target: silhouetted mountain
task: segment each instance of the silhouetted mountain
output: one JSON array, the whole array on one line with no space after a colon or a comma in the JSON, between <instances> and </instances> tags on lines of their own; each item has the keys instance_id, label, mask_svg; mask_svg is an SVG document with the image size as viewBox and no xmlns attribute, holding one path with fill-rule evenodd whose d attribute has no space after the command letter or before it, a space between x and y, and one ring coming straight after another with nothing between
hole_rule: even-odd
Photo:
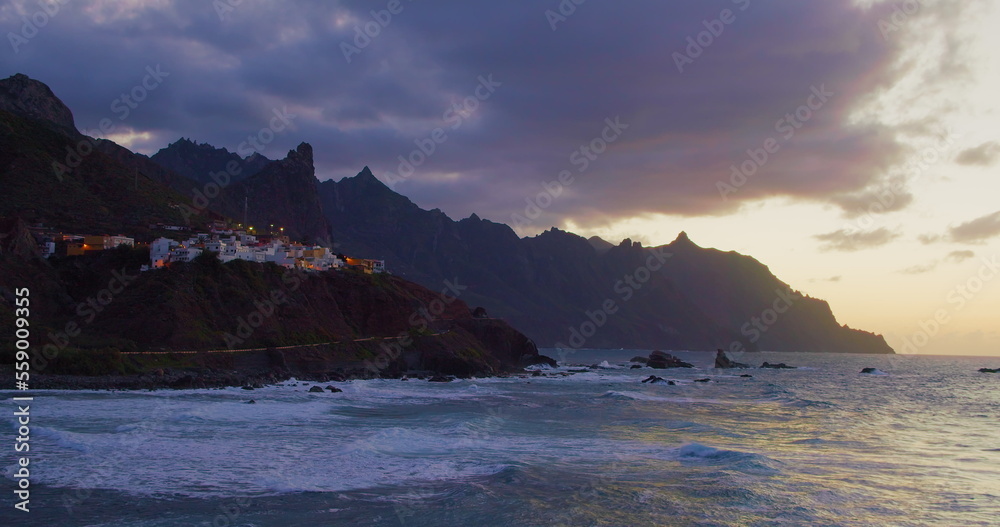
<instances>
[{"instance_id":1,"label":"silhouetted mountain","mask_svg":"<svg viewBox=\"0 0 1000 527\"><path fill-rule=\"evenodd\" d=\"M591 245L598 253L602 253L607 251L614 247L615 245L597 236L593 236L587 240Z\"/></svg>"},{"instance_id":2,"label":"silhouetted mountain","mask_svg":"<svg viewBox=\"0 0 1000 527\"><path fill-rule=\"evenodd\" d=\"M108 141L96 141L81 134L72 127L72 115L45 85L20 74L0 82L0 128L0 187L3 197L0 201L0 217L17 215L29 223L41 222L50 227L75 232L106 233L118 232L141 233L152 223L185 224L179 207L188 201L151 176L155 171L138 170L134 155ZM195 225L204 218L200 215L193 218Z\"/></svg>"},{"instance_id":3,"label":"silhouetted mountain","mask_svg":"<svg viewBox=\"0 0 1000 527\"><path fill-rule=\"evenodd\" d=\"M230 152L224 148L216 148L206 143L199 144L188 139L182 138L159 151L151 157L152 161L191 180L204 184L214 181L210 175L214 173L226 172L233 182L241 181L258 173L271 161L257 152L244 159L234 152Z\"/></svg>"},{"instance_id":4,"label":"silhouetted mountain","mask_svg":"<svg viewBox=\"0 0 1000 527\"><path fill-rule=\"evenodd\" d=\"M183 196L188 196L190 201L194 189L200 189L203 185L172 170L165 168L148 157L142 154L133 152L107 139L99 139L94 142L97 150L113 158L127 168L165 185L173 189Z\"/></svg>"},{"instance_id":5,"label":"silhouetted mountain","mask_svg":"<svg viewBox=\"0 0 1000 527\"><path fill-rule=\"evenodd\" d=\"M544 346L664 348L677 349L730 349L734 342L750 350L892 353L882 337L840 326L825 302L803 296L775 277L766 267L748 256L697 247L683 232L669 245L648 249L628 239L616 246L598 238L589 240L554 228L535 237L520 239L510 227L473 216L456 222L438 210L425 211L380 183L366 167L357 177L320 183L323 209L332 226L338 251L358 256L385 258L391 271L435 290L451 279L469 287L462 297L468 304L484 306L492 316L503 317ZM771 311L776 306L785 312Z\"/></svg>"},{"instance_id":6,"label":"silhouetted mountain","mask_svg":"<svg viewBox=\"0 0 1000 527\"><path fill-rule=\"evenodd\" d=\"M42 84L20 75L0 82L0 185L4 192L0 214L78 232L110 232L141 233L149 223L185 224L183 210L191 210L192 195L183 193L184 187L204 182L204 174L223 169L232 160L254 174L226 185L219 196L205 200L209 210L258 226L258 232L281 227L293 239L329 243L332 233L337 251L359 257L385 258L392 272L438 291L448 282L466 287L460 298L469 305L485 307L492 316L506 319L544 346L715 349L741 345L750 350L892 353L882 337L838 325L827 303L801 295L776 278L764 265L745 255L698 247L683 232L669 245L648 249L628 239L616 246L598 238L587 239L556 229L523 240L508 226L473 216L456 222L439 210L425 211L379 182L366 167L357 177L317 183L311 146L303 142L285 158L258 168L264 157L241 159L227 151L183 140L168 147L158 159L200 177L196 181L110 142L88 139L72 129L72 113ZM193 151L194 160L177 159L186 151Z\"/></svg>"},{"instance_id":7,"label":"silhouetted mountain","mask_svg":"<svg viewBox=\"0 0 1000 527\"><path fill-rule=\"evenodd\" d=\"M246 221L261 233L273 225L275 230L284 227L284 233L297 240L330 244L330 228L322 211L313 161L313 149L308 143L302 143L294 150L290 151L285 159L271 162L256 174L225 188L217 199L211 201L210 208L241 222L246 212Z\"/></svg>"},{"instance_id":8,"label":"silhouetted mountain","mask_svg":"<svg viewBox=\"0 0 1000 527\"><path fill-rule=\"evenodd\" d=\"M0 80L0 109L16 115L47 123L66 132L77 132L72 112L51 90L48 86L23 74L16 74L6 79Z\"/></svg>"}]
</instances>

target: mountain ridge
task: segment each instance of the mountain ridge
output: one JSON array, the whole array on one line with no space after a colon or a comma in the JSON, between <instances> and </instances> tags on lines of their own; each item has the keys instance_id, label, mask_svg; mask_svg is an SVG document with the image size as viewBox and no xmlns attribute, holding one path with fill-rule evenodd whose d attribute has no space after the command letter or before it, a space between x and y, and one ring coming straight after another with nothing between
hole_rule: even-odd
<instances>
[{"instance_id":1,"label":"mountain ridge","mask_svg":"<svg viewBox=\"0 0 1000 527\"><path fill-rule=\"evenodd\" d=\"M521 238L506 224L489 221L474 214L457 222L438 209L425 210L383 184L366 166L356 176L320 182L316 179L312 145L303 142L283 159L268 162L257 172L240 180L203 184L206 191L216 183L217 196L205 201L204 220L218 214L260 225L260 229L284 227L284 233L296 239L333 245L336 252L387 260L392 272L435 291L448 281L468 284L461 300L507 320L542 346L752 350L893 353L881 336L840 325L826 302L804 296L774 276L766 266L749 256L698 247L683 231L671 244L649 248L627 239L617 245L598 239L587 239L554 227L536 236ZM72 213L58 218L58 225L79 225L74 216L107 209L101 222L83 222L111 229L116 218L131 226L146 221L173 221L188 198L164 191L170 177L184 185L198 182L112 143L88 156L84 164L103 163L71 175L84 198ZM66 143L81 135L59 138L33 127L48 120L49 129L63 128L67 118L51 91L32 84L24 90L28 101L2 103L28 117L19 117L5 111L7 128L0 142L11 146L0 157L21 156L2 166L28 165L33 173L45 172L36 165L58 159ZM233 153L183 139L171 145L192 146L208 154L188 161L183 170L205 175L220 168L204 166ZM50 180L42 193L7 177L9 185L40 203L54 202ZM146 201L138 210L123 198L131 182ZM56 206L29 214L27 218L52 220ZM29 144L14 141L22 127L34 141ZM23 202L5 205L8 212L31 208ZM163 173L149 168L150 162L162 167Z\"/></svg>"}]
</instances>

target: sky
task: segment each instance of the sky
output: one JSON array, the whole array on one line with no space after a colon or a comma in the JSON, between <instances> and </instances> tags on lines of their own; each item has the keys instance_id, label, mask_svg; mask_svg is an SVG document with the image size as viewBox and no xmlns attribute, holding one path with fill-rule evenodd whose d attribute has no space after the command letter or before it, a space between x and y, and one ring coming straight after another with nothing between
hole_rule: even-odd
<instances>
[{"instance_id":1,"label":"sky","mask_svg":"<svg viewBox=\"0 0 1000 527\"><path fill-rule=\"evenodd\" d=\"M22 72L48 84L74 112L77 126L149 155L182 137L236 151L280 158L302 141L313 144L319 179L341 179L369 166L380 179L424 208L439 208L456 220L474 213L532 236L552 226L617 242L626 237L651 245L670 243L682 229L699 245L752 255L798 291L827 300L841 323L882 334L899 353L1000 355L1000 180L1000 134L996 94L1000 85L1000 3L978 0L960 2L851 0L797 1L731 0L548 0L492 2L397 0L349 1L193 0L12 0L0 5L0 28L6 35L0 55L0 77ZM100 132L102 118L114 125Z\"/></svg>"}]
</instances>

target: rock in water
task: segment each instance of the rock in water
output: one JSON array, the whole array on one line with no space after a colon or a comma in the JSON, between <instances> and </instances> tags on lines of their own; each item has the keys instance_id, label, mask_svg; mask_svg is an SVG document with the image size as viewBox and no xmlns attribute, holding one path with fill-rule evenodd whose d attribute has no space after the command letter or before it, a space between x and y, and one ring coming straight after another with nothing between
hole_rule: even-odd
<instances>
[{"instance_id":1,"label":"rock in water","mask_svg":"<svg viewBox=\"0 0 1000 527\"><path fill-rule=\"evenodd\" d=\"M695 379L694 382L702 383L706 383L711 382L711 379L709 378L705 378L701 379Z\"/></svg>"},{"instance_id":2,"label":"rock in water","mask_svg":"<svg viewBox=\"0 0 1000 527\"><path fill-rule=\"evenodd\" d=\"M731 360L726 353L726 352L721 349L717 349L717 353L715 361L715 368L720 369L745 368L749 368L751 366Z\"/></svg>"},{"instance_id":3,"label":"rock in water","mask_svg":"<svg viewBox=\"0 0 1000 527\"><path fill-rule=\"evenodd\" d=\"M630 369L641 369L642 367L641 365L635 364L630 366Z\"/></svg>"},{"instance_id":4,"label":"rock in water","mask_svg":"<svg viewBox=\"0 0 1000 527\"><path fill-rule=\"evenodd\" d=\"M328 390L332 393L338 393L344 391L340 389L333 386L328 385L327 387L326 385L326 390Z\"/></svg>"},{"instance_id":5,"label":"rock in water","mask_svg":"<svg viewBox=\"0 0 1000 527\"><path fill-rule=\"evenodd\" d=\"M638 363L645 364L647 363L649 359L645 357L637 356L636 356L631 359L630 358L630 362L634 362Z\"/></svg>"},{"instance_id":6,"label":"rock in water","mask_svg":"<svg viewBox=\"0 0 1000 527\"><path fill-rule=\"evenodd\" d=\"M685 362L667 353L657 350L650 353L649 357L646 363L649 367L656 369L679 368L693 368L693 365Z\"/></svg>"},{"instance_id":7,"label":"rock in water","mask_svg":"<svg viewBox=\"0 0 1000 527\"><path fill-rule=\"evenodd\" d=\"M991 369L989 368L982 368L978 370L978 371L982 373L1000 373L1000 368Z\"/></svg>"},{"instance_id":8,"label":"rock in water","mask_svg":"<svg viewBox=\"0 0 1000 527\"><path fill-rule=\"evenodd\" d=\"M784 363L771 364L765 361L759 368L778 369L796 369L796 367L789 366Z\"/></svg>"},{"instance_id":9,"label":"rock in water","mask_svg":"<svg viewBox=\"0 0 1000 527\"><path fill-rule=\"evenodd\" d=\"M323 393L323 388L318 386L314 386L309 389L309 392L314 393Z\"/></svg>"}]
</instances>

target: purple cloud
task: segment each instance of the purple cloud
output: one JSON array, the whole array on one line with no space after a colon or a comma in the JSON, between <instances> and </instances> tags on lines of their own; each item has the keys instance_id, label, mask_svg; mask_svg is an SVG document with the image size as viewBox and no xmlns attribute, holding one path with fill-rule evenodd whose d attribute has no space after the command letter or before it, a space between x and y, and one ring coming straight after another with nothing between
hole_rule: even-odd
<instances>
[{"instance_id":1,"label":"purple cloud","mask_svg":"<svg viewBox=\"0 0 1000 527\"><path fill-rule=\"evenodd\" d=\"M183 136L233 149L263 126L277 107L298 115L293 128L277 137L264 154L275 158L303 140L314 144L320 179L354 175L366 164L382 179L398 174L399 156L407 157L439 127L447 134L429 157L395 188L425 207L438 207L455 216L478 214L506 223L563 171L571 171L574 180L535 220L539 229L569 219L586 226L647 213L698 215L727 213L749 200L778 196L835 204L849 212L866 205L904 152L893 131L873 124L851 125L848 118L862 99L904 73L893 67L905 45L896 32L887 40L878 27L893 6L860 7L852 0L764 3L727 0L582 4L554 30L545 10L558 9L559 2L408 2L383 25L373 15L389 2L243 2L220 15L210 2L187 0L150 4L92 0L71 3L8 62L6 76L20 71L49 84L75 112L79 126L93 129L102 118L113 117L110 104L141 80L145 67L160 64L171 76L120 123L123 129L148 133L135 144L149 153ZM710 30L726 8L733 18L679 73L675 57ZM475 94L481 76L491 76L501 85L472 110L460 107ZM629 126L598 154L594 149L610 117ZM13 27L22 19L14 7L0 8L0 24ZM380 29L366 41L357 35L374 21ZM909 194L902 192L890 211L909 205ZM344 43L360 50L345 59ZM938 16L929 8L919 16Z\"/></svg>"}]
</instances>

